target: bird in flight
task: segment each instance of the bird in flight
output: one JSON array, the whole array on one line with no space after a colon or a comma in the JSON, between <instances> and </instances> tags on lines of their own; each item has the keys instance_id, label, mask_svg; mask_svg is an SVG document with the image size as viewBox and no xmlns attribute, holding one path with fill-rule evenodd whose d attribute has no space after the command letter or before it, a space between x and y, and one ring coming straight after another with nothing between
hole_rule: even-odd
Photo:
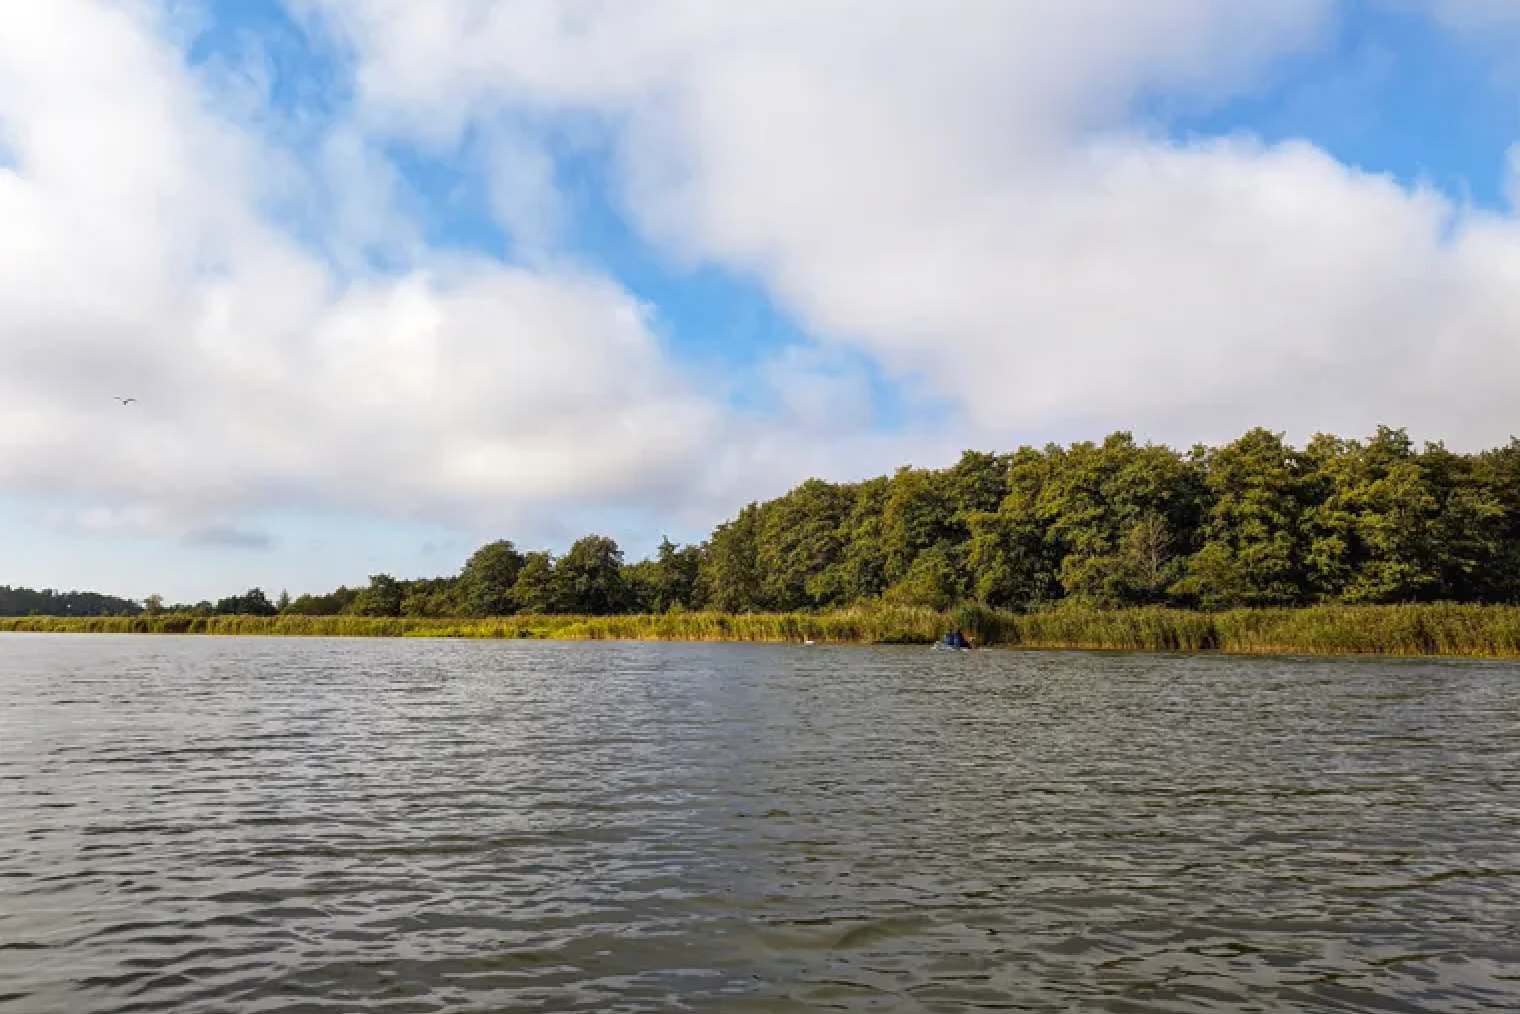
<instances>
[{"instance_id":1,"label":"bird in flight","mask_svg":"<svg viewBox=\"0 0 1520 1014\"><path fill-rule=\"evenodd\" d=\"M116 395L115 399L124 406L134 403L137 399L134 397L128 397L124 398Z\"/></svg>"}]
</instances>

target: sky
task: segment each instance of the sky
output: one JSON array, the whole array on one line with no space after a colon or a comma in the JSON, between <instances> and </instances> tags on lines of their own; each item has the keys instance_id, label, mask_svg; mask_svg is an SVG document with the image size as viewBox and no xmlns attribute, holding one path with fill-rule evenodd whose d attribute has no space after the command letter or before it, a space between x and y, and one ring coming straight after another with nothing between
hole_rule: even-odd
<instances>
[{"instance_id":1,"label":"sky","mask_svg":"<svg viewBox=\"0 0 1520 1014\"><path fill-rule=\"evenodd\" d=\"M690 0L49 0L0 10L0 583L196 601L249 589L320 591L382 572L406 578L455 573L475 546L498 537L558 552L587 531L611 535L636 559L661 539L697 540L748 501L776 496L811 475L840 481L953 461L961 451L1101 438L1116 429L1175 446L1223 442L1261 425L1301 442L1317 431L1366 436L1384 422L1463 451L1506 443L1520 425L1520 3L1498 0L782 0L745 4Z\"/></svg>"}]
</instances>

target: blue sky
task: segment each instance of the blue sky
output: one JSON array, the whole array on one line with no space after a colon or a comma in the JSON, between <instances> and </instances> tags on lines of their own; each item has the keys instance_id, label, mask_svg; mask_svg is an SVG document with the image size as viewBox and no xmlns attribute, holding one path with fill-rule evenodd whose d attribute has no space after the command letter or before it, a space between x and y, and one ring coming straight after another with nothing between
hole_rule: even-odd
<instances>
[{"instance_id":1,"label":"blue sky","mask_svg":"<svg viewBox=\"0 0 1520 1014\"><path fill-rule=\"evenodd\" d=\"M0 443L0 582L198 600L248 588L317 590L382 572L415 577L455 571L473 546L496 536L557 550L586 529L612 533L636 558L665 536L693 540L740 506L815 474L845 481L911 463L946 464L959 449L1096 438L1118 427L1172 443L1220 440L1258 423L1302 437L1320 428L1363 433L1382 420L1470 447L1508 438L1510 258L1520 253L1508 198L1511 147L1520 137L1515 19L1465 16L1448 0L1248 0L1228 12L1202 0L1168 0L1147 16L1103 0L1071 5L1060 26L969 5L963 27L914 0L872 6L873 31L781 3L767 28L670 0L592 18L578 30L531 17L541 0L499 0L475 23L436 7L219 1L126 18L108 5L71 0L44 14L1 14L0 157L15 177L13 219L38 230L9 251L36 271L0 309L0 351L12 360L10 443ZM94 99L27 52L88 45ZM143 394L137 417L102 402L124 382Z\"/></svg>"},{"instance_id":2,"label":"blue sky","mask_svg":"<svg viewBox=\"0 0 1520 1014\"><path fill-rule=\"evenodd\" d=\"M1177 134L1247 131L1269 140L1306 139L1347 164L1395 176L1406 184L1429 184L1488 208L1505 206L1506 152L1520 134L1520 93L1505 72L1514 50L1502 41L1485 42L1469 34L1437 29L1421 8L1378 0L1350 0L1342 4L1336 32L1324 45L1283 59L1271 76L1273 86L1241 96L1207 115L1176 118L1166 125Z\"/></svg>"}]
</instances>

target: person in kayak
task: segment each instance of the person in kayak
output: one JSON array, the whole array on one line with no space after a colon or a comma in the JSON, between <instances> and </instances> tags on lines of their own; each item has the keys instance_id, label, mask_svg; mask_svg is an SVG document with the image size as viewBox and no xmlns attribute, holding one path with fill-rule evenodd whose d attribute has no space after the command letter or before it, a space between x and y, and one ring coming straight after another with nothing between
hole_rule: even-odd
<instances>
[{"instance_id":1,"label":"person in kayak","mask_svg":"<svg viewBox=\"0 0 1520 1014\"><path fill-rule=\"evenodd\" d=\"M968 649L972 646L965 637L962 631L958 627L944 636L944 643L947 647L961 649Z\"/></svg>"}]
</instances>

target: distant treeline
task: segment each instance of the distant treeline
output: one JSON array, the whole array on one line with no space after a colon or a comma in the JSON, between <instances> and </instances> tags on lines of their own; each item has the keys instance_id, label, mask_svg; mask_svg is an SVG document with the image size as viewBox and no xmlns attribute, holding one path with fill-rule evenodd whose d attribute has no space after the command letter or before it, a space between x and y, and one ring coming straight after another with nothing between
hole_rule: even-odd
<instances>
[{"instance_id":1,"label":"distant treeline","mask_svg":"<svg viewBox=\"0 0 1520 1014\"><path fill-rule=\"evenodd\" d=\"M1300 449L1270 431L1256 428L1228 445L1178 451L1118 433L1104 440L997 454L969 452L946 470L904 468L891 475L846 485L811 479L780 498L747 506L697 546L663 542L653 559L629 563L611 538L587 535L560 557L498 540L479 549L456 575L419 581L374 574L366 586L272 601L258 589L214 603L174 606L150 598L148 613L404 617L430 618L560 614L603 615L681 610L731 613L829 610L869 603L942 610L962 602L1017 613L1064 606L1100 609L1153 606L1212 611L1248 607L1445 602L1500 604L1520 602L1520 441L1476 454L1457 454L1438 444L1416 447L1404 430L1381 428L1366 441L1319 435Z\"/></svg>"},{"instance_id":2,"label":"distant treeline","mask_svg":"<svg viewBox=\"0 0 1520 1014\"><path fill-rule=\"evenodd\" d=\"M138 603L130 600L88 592L59 592L51 589L39 591L0 585L0 616L78 616L89 617L112 616L132 616L143 612L143 607Z\"/></svg>"}]
</instances>

